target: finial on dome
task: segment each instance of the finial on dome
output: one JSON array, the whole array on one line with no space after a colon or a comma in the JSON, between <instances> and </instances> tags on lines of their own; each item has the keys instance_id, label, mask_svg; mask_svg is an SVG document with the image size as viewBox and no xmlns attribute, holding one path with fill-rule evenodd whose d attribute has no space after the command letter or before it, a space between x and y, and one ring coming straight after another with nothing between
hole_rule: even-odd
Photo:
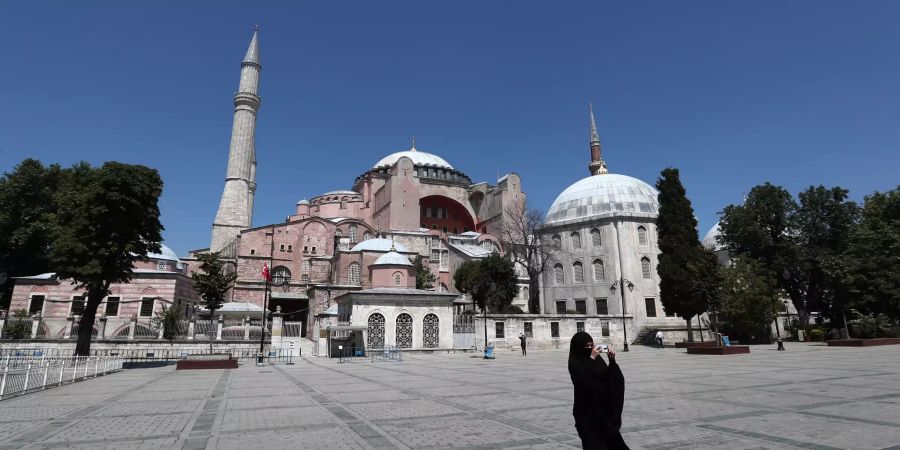
<instances>
[{"instance_id":1,"label":"finial on dome","mask_svg":"<svg viewBox=\"0 0 900 450\"><path fill-rule=\"evenodd\" d=\"M392 234L391 239L391 245L390 252L396 252L396 246L395 248L394 238Z\"/></svg>"},{"instance_id":2,"label":"finial on dome","mask_svg":"<svg viewBox=\"0 0 900 450\"><path fill-rule=\"evenodd\" d=\"M591 102L589 102L590 130L590 138L591 160L589 164L589 170L592 175L600 175L608 173L606 165L602 158L601 144L600 141L593 112L593 107Z\"/></svg>"},{"instance_id":3,"label":"finial on dome","mask_svg":"<svg viewBox=\"0 0 900 450\"><path fill-rule=\"evenodd\" d=\"M416 146L416 140L414 135L412 138L412 145L410 149L410 151L417 151Z\"/></svg>"}]
</instances>

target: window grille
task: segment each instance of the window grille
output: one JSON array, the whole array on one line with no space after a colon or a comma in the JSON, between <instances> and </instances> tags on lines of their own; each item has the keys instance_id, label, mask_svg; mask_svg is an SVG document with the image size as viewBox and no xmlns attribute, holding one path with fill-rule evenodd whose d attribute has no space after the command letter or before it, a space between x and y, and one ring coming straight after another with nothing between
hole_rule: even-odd
<instances>
[{"instance_id":1,"label":"window grille","mask_svg":"<svg viewBox=\"0 0 900 450\"><path fill-rule=\"evenodd\" d=\"M71 306L71 315L75 316L79 316L83 314L84 308L84 296L77 296L73 298Z\"/></svg>"},{"instance_id":2,"label":"window grille","mask_svg":"<svg viewBox=\"0 0 900 450\"><path fill-rule=\"evenodd\" d=\"M167 270L167 265L165 261L158 261L157 266L157 270L159 271L163 271Z\"/></svg>"},{"instance_id":3,"label":"window grille","mask_svg":"<svg viewBox=\"0 0 900 450\"><path fill-rule=\"evenodd\" d=\"M290 281L291 277L291 272L287 267L283 266L275 266L272 271L272 279L274 283L279 284L286 283Z\"/></svg>"},{"instance_id":4,"label":"window grille","mask_svg":"<svg viewBox=\"0 0 900 450\"><path fill-rule=\"evenodd\" d=\"M605 268L603 263L601 259L597 259L593 261L593 273L595 281L605 281Z\"/></svg>"},{"instance_id":5,"label":"window grille","mask_svg":"<svg viewBox=\"0 0 900 450\"><path fill-rule=\"evenodd\" d=\"M559 314L564 314L566 311L566 306L567 308L566 301L564 300L559 300L561 301L556 301L556 313Z\"/></svg>"},{"instance_id":6,"label":"window grille","mask_svg":"<svg viewBox=\"0 0 900 450\"><path fill-rule=\"evenodd\" d=\"M427 314L423 320L423 346L426 348L435 348L439 347L439 319L437 315L433 314Z\"/></svg>"},{"instance_id":7,"label":"window grille","mask_svg":"<svg viewBox=\"0 0 900 450\"><path fill-rule=\"evenodd\" d=\"M357 241L357 225L352 223L349 227L349 234L350 242L355 244Z\"/></svg>"},{"instance_id":8,"label":"window grille","mask_svg":"<svg viewBox=\"0 0 900 450\"><path fill-rule=\"evenodd\" d=\"M531 322L524 322L524 333L527 338L532 338L533 336L533 323Z\"/></svg>"},{"instance_id":9,"label":"window grille","mask_svg":"<svg viewBox=\"0 0 900 450\"><path fill-rule=\"evenodd\" d=\"M554 274L555 284L563 284L565 280L564 279L564 273L563 268L561 264L558 264L554 265Z\"/></svg>"},{"instance_id":10,"label":"window grille","mask_svg":"<svg viewBox=\"0 0 900 450\"><path fill-rule=\"evenodd\" d=\"M585 314L587 313L586 308L586 300L575 300L575 309L578 314Z\"/></svg>"},{"instance_id":11,"label":"window grille","mask_svg":"<svg viewBox=\"0 0 900 450\"><path fill-rule=\"evenodd\" d=\"M581 249L581 238L580 233L576 232L574 232L570 235L572 247L575 251Z\"/></svg>"},{"instance_id":12,"label":"window grille","mask_svg":"<svg viewBox=\"0 0 900 450\"><path fill-rule=\"evenodd\" d=\"M657 316L656 311L656 307L655 298L645 298L645 302L646 312L647 317L655 317Z\"/></svg>"},{"instance_id":13,"label":"window grille","mask_svg":"<svg viewBox=\"0 0 900 450\"><path fill-rule=\"evenodd\" d=\"M403 275L399 272L395 272L393 276L394 285L400 287L402 284Z\"/></svg>"},{"instance_id":14,"label":"window grille","mask_svg":"<svg viewBox=\"0 0 900 450\"><path fill-rule=\"evenodd\" d=\"M601 322L601 336L604 337L608 337L610 336L610 332L609 321L605 321Z\"/></svg>"},{"instance_id":15,"label":"window grille","mask_svg":"<svg viewBox=\"0 0 900 450\"><path fill-rule=\"evenodd\" d=\"M153 298L144 298L141 302L140 308L139 315L143 317L148 317L152 315L154 307L155 299Z\"/></svg>"},{"instance_id":16,"label":"window grille","mask_svg":"<svg viewBox=\"0 0 900 450\"><path fill-rule=\"evenodd\" d=\"M576 322L576 331L579 332L583 332L584 330L584 322L578 321L580 322Z\"/></svg>"},{"instance_id":17,"label":"window grille","mask_svg":"<svg viewBox=\"0 0 900 450\"><path fill-rule=\"evenodd\" d=\"M557 250L561 249L561 237L558 235L553 235L552 238L552 242L553 248Z\"/></svg>"},{"instance_id":18,"label":"window grille","mask_svg":"<svg viewBox=\"0 0 900 450\"><path fill-rule=\"evenodd\" d=\"M649 279L652 277L651 274L651 264L649 258L645 257L644 256L641 260L642 274L644 279Z\"/></svg>"},{"instance_id":19,"label":"window grille","mask_svg":"<svg viewBox=\"0 0 900 450\"><path fill-rule=\"evenodd\" d=\"M354 262L349 265L348 270L348 283L351 285L360 285L360 267L358 263Z\"/></svg>"},{"instance_id":20,"label":"window grille","mask_svg":"<svg viewBox=\"0 0 900 450\"><path fill-rule=\"evenodd\" d=\"M384 349L385 327L385 320L383 315L376 313L370 316L368 320L368 347L374 349Z\"/></svg>"},{"instance_id":21,"label":"window grille","mask_svg":"<svg viewBox=\"0 0 900 450\"><path fill-rule=\"evenodd\" d=\"M551 333L551 337L554 338L559 338L559 322L552 322L550 323Z\"/></svg>"},{"instance_id":22,"label":"window grille","mask_svg":"<svg viewBox=\"0 0 900 450\"><path fill-rule=\"evenodd\" d=\"M505 323L503 322L495 322L495 336L497 339L501 339L505 338Z\"/></svg>"},{"instance_id":23,"label":"window grille","mask_svg":"<svg viewBox=\"0 0 900 450\"><path fill-rule=\"evenodd\" d=\"M412 327L412 318L409 314L403 313L397 316L396 325L396 346L399 348L411 348L413 340L412 335L413 334Z\"/></svg>"},{"instance_id":24,"label":"window grille","mask_svg":"<svg viewBox=\"0 0 900 450\"><path fill-rule=\"evenodd\" d=\"M599 230L595 228L590 231L592 246L595 247L600 247L601 245L601 235Z\"/></svg>"},{"instance_id":25,"label":"window grille","mask_svg":"<svg viewBox=\"0 0 900 450\"><path fill-rule=\"evenodd\" d=\"M576 261L573 265L574 283L584 283L584 272L582 262Z\"/></svg>"},{"instance_id":26,"label":"window grille","mask_svg":"<svg viewBox=\"0 0 900 450\"><path fill-rule=\"evenodd\" d=\"M639 245L645 246L648 245L648 236L647 229L643 226L639 226L638 229L638 235Z\"/></svg>"}]
</instances>

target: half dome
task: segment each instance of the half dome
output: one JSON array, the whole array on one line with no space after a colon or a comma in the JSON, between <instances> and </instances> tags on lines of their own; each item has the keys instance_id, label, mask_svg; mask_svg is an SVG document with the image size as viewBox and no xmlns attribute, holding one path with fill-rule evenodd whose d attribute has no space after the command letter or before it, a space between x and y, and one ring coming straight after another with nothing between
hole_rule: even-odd
<instances>
[{"instance_id":1,"label":"half dome","mask_svg":"<svg viewBox=\"0 0 900 450\"><path fill-rule=\"evenodd\" d=\"M605 174L586 177L574 183L560 193L549 209L546 218L548 224L570 220L592 217L635 216L656 217L658 213L657 191L646 183L638 179L624 175L616 174Z\"/></svg>"}]
</instances>

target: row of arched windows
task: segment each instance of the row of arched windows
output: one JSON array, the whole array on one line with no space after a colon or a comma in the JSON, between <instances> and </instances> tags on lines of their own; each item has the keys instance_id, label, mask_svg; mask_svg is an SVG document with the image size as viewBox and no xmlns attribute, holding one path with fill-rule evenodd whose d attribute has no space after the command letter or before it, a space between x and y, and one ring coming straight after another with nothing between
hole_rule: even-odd
<instances>
[{"instance_id":1,"label":"row of arched windows","mask_svg":"<svg viewBox=\"0 0 900 450\"><path fill-rule=\"evenodd\" d=\"M605 266L602 260L598 258L592 261L593 277L594 281L606 281ZM573 283L584 283L584 269L582 261L575 261L572 265L572 269ZM560 262L553 265L553 271L554 283L560 285L565 283L566 277L564 267ZM651 264L649 257L641 257L641 267L643 279L652 279Z\"/></svg>"},{"instance_id":2,"label":"row of arched windows","mask_svg":"<svg viewBox=\"0 0 900 450\"><path fill-rule=\"evenodd\" d=\"M382 349L385 345L385 319L383 315L379 313L375 313L368 317L368 347L374 349ZM396 321L395 345L399 348L412 348L413 338L413 321L412 316L406 313L402 313L397 316ZM439 345L439 319L437 315L430 313L423 318L423 348L437 348Z\"/></svg>"},{"instance_id":3,"label":"row of arched windows","mask_svg":"<svg viewBox=\"0 0 900 450\"><path fill-rule=\"evenodd\" d=\"M569 237L570 245L573 250L578 250L582 249L582 241L580 232L575 231L570 233ZM637 229L639 245L644 246L649 245L649 237L647 228L640 224ZM589 233L591 238L591 246L596 248L602 246L602 241L601 234L598 228L592 228ZM552 245L557 250L562 248L562 237L558 234L552 235Z\"/></svg>"}]
</instances>

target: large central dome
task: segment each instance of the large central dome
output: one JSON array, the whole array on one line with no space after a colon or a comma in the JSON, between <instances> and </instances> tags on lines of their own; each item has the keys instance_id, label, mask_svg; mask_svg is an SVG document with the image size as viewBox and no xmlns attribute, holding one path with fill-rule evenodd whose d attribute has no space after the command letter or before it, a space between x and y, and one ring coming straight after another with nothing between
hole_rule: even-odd
<instances>
[{"instance_id":1,"label":"large central dome","mask_svg":"<svg viewBox=\"0 0 900 450\"><path fill-rule=\"evenodd\" d=\"M616 216L620 215L633 216L646 216L655 217L658 212L657 191L645 182L632 177L616 174L592 175L576 182L561 192L547 212L547 223L552 223L595 216Z\"/></svg>"},{"instance_id":2,"label":"large central dome","mask_svg":"<svg viewBox=\"0 0 900 450\"><path fill-rule=\"evenodd\" d=\"M406 157L412 160L413 164L416 166L439 167L440 168L453 169L453 167L444 159L436 155L425 152L419 151L413 146L410 150L393 153L383 158L372 167L373 169L392 166L402 157Z\"/></svg>"}]
</instances>

